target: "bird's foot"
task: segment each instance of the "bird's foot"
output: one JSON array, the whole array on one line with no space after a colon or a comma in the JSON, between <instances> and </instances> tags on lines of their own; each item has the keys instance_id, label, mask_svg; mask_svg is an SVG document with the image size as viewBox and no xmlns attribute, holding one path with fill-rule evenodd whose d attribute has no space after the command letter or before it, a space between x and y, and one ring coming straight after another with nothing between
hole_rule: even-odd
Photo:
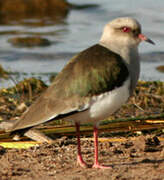
<instances>
[{"instance_id":1,"label":"bird's foot","mask_svg":"<svg viewBox=\"0 0 164 180\"><path fill-rule=\"evenodd\" d=\"M81 156L78 155L77 158L77 164L84 168L88 168L89 167L84 161Z\"/></svg>"},{"instance_id":2,"label":"bird's foot","mask_svg":"<svg viewBox=\"0 0 164 180\"><path fill-rule=\"evenodd\" d=\"M111 169L113 167L109 166L101 165L98 163L94 163L94 166L93 164L92 168L105 169Z\"/></svg>"}]
</instances>

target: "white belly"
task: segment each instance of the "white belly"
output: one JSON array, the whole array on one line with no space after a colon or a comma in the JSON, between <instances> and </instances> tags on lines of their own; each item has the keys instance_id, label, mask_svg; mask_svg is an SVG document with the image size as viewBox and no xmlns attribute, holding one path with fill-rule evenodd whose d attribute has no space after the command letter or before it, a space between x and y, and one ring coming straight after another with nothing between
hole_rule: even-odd
<instances>
[{"instance_id":1,"label":"white belly","mask_svg":"<svg viewBox=\"0 0 164 180\"><path fill-rule=\"evenodd\" d=\"M103 120L107 118L113 113L116 111L128 100L129 96L129 91L130 79L129 79L124 82L123 86L122 86L111 91L100 95L96 96L93 97L90 102L89 109L85 111L75 114L68 118L71 120L81 123L89 122L98 123L98 121Z\"/></svg>"}]
</instances>

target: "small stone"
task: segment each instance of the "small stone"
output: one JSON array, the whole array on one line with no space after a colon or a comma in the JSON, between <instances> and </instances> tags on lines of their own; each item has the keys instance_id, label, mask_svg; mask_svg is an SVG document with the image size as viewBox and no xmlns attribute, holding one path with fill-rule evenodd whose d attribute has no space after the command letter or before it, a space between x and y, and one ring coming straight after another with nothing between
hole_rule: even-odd
<instances>
[{"instance_id":1,"label":"small stone","mask_svg":"<svg viewBox=\"0 0 164 180\"><path fill-rule=\"evenodd\" d=\"M17 108L17 110L21 112L25 111L27 107L25 103L24 102L20 104Z\"/></svg>"},{"instance_id":2,"label":"small stone","mask_svg":"<svg viewBox=\"0 0 164 180\"><path fill-rule=\"evenodd\" d=\"M0 146L0 155L3 155L6 151L6 149L4 147Z\"/></svg>"}]
</instances>

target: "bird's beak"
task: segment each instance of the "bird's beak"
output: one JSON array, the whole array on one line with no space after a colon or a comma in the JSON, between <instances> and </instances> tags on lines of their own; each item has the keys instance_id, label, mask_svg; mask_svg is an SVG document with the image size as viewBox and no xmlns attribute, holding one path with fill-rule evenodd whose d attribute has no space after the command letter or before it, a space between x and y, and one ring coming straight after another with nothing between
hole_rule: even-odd
<instances>
[{"instance_id":1,"label":"bird's beak","mask_svg":"<svg viewBox=\"0 0 164 180\"><path fill-rule=\"evenodd\" d=\"M143 41L145 41L154 45L156 44L152 41L152 40L148 38L144 35L143 34L139 34L138 37L140 39Z\"/></svg>"}]
</instances>

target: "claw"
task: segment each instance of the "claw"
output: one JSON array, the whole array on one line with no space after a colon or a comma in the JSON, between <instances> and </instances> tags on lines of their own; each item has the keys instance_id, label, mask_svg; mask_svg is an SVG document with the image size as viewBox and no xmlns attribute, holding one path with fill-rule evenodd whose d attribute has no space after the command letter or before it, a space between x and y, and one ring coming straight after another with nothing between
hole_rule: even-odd
<instances>
[{"instance_id":1,"label":"claw","mask_svg":"<svg viewBox=\"0 0 164 180\"><path fill-rule=\"evenodd\" d=\"M111 169L113 167L109 166L101 165L99 163L95 163L92 167L92 168L105 169Z\"/></svg>"},{"instance_id":2,"label":"claw","mask_svg":"<svg viewBox=\"0 0 164 180\"><path fill-rule=\"evenodd\" d=\"M78 155L77 158L77 164L84 168L88 168L89 167L84 161L81 156Z\"/></svg>"}]
</instances>

